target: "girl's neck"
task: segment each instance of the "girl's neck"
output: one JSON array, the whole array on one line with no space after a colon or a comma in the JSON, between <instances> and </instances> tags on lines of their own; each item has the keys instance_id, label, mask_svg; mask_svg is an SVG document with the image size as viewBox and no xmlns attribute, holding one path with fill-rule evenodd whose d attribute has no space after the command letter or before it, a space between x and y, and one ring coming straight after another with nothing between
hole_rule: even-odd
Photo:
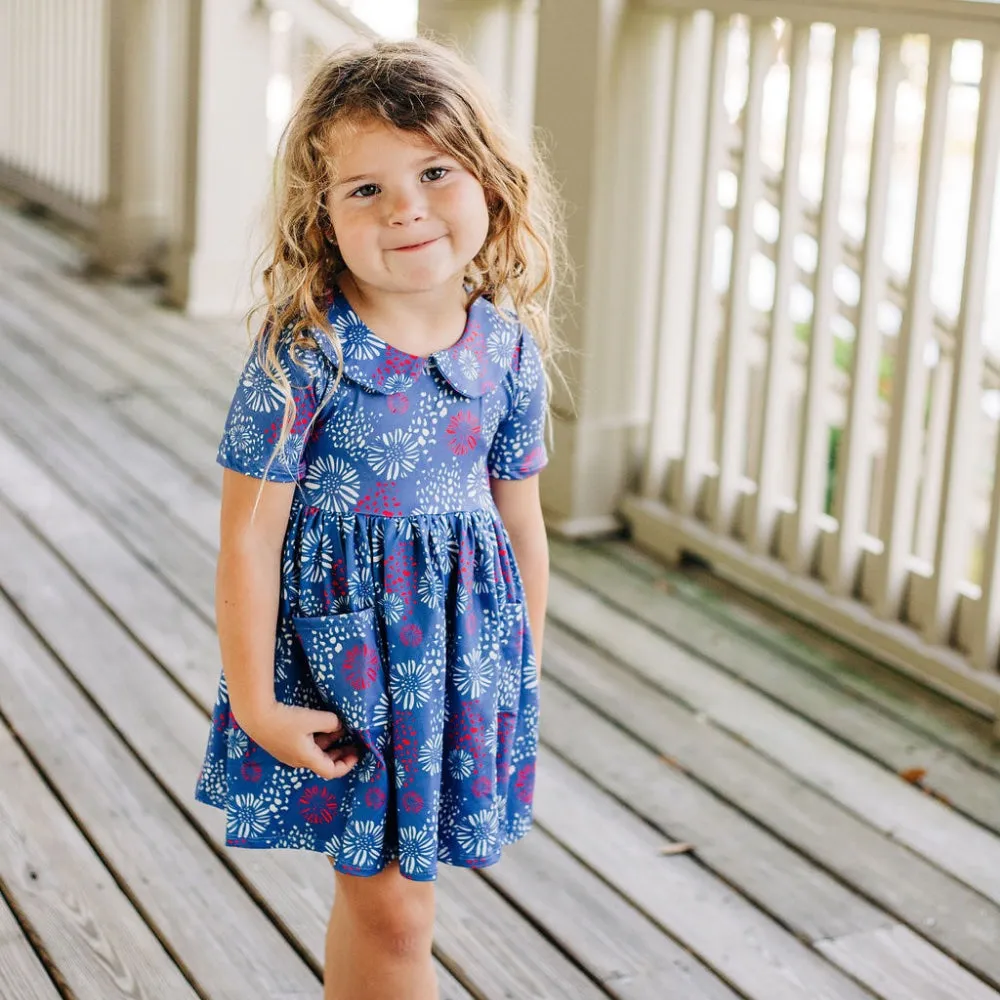
<instances>
[{"instance_id":1,"label":"girl's neck","mask_svg":"<svg viewBox=\"0 0 1000 1000\"><path fill-rule=\"evenodd\" d=\"M356 314L378 337L399 350L412 355L429 355L452 345L462 336L467 320L467 297L461 278L430 290L408 293L386 292L358 281L351 273L344 271L337 280L341 291Z\"/></svg>"}]
</instances>

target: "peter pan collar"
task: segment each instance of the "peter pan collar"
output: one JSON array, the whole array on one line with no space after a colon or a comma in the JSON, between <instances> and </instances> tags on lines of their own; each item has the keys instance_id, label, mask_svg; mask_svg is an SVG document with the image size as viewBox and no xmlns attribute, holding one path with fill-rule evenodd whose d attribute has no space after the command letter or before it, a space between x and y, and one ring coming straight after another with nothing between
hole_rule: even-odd
<instances>
[{"instance_id":1,"label":"peter pan collar","mask_svg":"<svg viewBox=\"0 0 1000 1000\"><path fill-rule=\"evenodd\" d=\"M343 376L368 391L387 395L408 390L428 365L432 365L457 393L470 398L479 398L498 386L510 368L519 336L519 325L515 318L481 296L475 299L469 308L467 322L462 335L454 345L426 357L413 355L400 351L383 341L364 324L350 306L342 292L338 290L328 310L327 319L340 340L344 355ZM333 344L325 331L317 330L315 339L326 356L336 367L340 364Z\"/></svg>"}]
</instances>

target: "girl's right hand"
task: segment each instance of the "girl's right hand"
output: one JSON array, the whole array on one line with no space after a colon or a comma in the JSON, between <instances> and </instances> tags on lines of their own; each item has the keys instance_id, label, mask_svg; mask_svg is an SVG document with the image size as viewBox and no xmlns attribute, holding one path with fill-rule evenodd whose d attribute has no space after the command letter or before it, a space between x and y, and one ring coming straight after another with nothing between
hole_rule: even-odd
<instances>
[{"instance_id":1,"label":"girl's right hand","mask_svg":"<svg viewBox=\"0 0 1000 1000\"><path fill-rule=\"evenodd\" d=\"M332 779L345 776L359 761L359 749L352 745L336 748L330 746L344 735L343 724L335 713L274 702L264 707L237 717L237 721L250 738L270 754L288 766L309 768L321 778Z\"/></svg>"}]
</instances>

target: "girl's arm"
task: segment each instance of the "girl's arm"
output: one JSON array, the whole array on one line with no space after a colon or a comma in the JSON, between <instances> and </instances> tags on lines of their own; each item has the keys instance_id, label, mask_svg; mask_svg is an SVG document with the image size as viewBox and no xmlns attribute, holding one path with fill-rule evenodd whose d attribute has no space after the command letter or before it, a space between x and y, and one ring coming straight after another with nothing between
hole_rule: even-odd
<instances>
[{"instance_id":1,"label":"girl's arm","mask_svg":"<svg viewBox=\"0 0 1000 1000\"><path fill-rule=\"evenodd\" d=\"M265 482L227 469L223 471L222 501L220 519L220 548L216 578L216 618L224 671L234 714L241 724L274 703L274 666L275 634L279 605L282 546L295 487L294 483Z\"/></svg>"},{"instance_id":2,"label":"girl's arm","mask_svg":"<svg viewBox=\"0 0 1000 1000\"><path fill-rule=\"evenodd\" d=\"M549 558L547 538L542 512L539 491L539 477L535 475L525 479L515 480L490 479L493 497L511 540L524 587L528 614L539 674L541 669L544 627L547 604L549 572Z\"/></svg>"}]
</instances>

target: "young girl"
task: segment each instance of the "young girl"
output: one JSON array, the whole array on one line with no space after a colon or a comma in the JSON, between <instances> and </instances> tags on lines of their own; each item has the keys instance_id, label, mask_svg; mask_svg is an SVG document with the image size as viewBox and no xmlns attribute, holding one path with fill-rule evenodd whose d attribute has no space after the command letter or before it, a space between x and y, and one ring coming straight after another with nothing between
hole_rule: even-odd
<instances>
[{"instance_id":1,"label":"young girl","mask_svg":"<svg viewBox=\"0 0 1000 1000\"><path fill-rule=\"evenodd\" d=\"M553 233L548 189L524 163L462 63L439 46L413 40L339 52L317 71L287 129L282 150L276 232L264 276L268 313L233 400L219 453L224 472L216 608L224 671L197 797L228 812L228 846L307 849L327 854L338 879L326 950L328 1000L429 1000L437 995L431 948L438 863L467 868L491 866L531 825L538 719L539 658L548 582L548 555L536 479L546 460L545 435Z\"/></svg>"}]
</instances>

